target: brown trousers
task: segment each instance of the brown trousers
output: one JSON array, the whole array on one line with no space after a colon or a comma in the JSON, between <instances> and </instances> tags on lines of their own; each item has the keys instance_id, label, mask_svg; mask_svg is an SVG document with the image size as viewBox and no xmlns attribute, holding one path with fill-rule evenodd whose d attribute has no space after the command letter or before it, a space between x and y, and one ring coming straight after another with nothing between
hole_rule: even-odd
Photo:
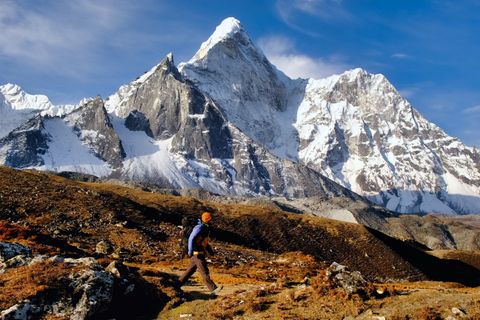
<instances>
[{"instance_id":1,"label":"brown trousers","mask_svg":"<svg viewBox=\"0 0 480 320\"><path fill-rule=\"evenodd\" d=\"M211 291L217 288L217 287L210 277L205 255L193 255L190 260L190 265L184 273L179 279L182 285L193 275L198 268L199 271L203 279L205 284L208 288Z\"/></svg>"}]
</instances>

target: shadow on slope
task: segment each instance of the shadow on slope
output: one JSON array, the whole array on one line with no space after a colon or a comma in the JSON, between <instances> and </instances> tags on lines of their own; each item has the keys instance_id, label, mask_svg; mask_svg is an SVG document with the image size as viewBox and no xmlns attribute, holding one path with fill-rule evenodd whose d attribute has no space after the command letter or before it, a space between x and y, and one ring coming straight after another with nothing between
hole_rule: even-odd
<instances>
[{"instance_id":1,"label":"shadow on slope","mask_svg":"<svg viewBox=\"0 0 480 320\"><path fill-rule=\"evenodd\" d=\"M469 286L476 286L480 285L480 270L471 265L458 260L444 259L440 259L431 255L427 252L417 248L407 242L390 237L376 230L369 228L367 228L371 234L380 240L406 260L417 268L431 280L440 281L457 282Z\"/></svg>"},{"instance_id":2,"label":"shadow on slope","mask_svg":"<svg viewBox=\"0 0 480 320\"><path fill-rule=\"evenodd\" d=\"M352 269L358 270L370 279L379 281L400 279L417 280L424 280L428 279L459 282L466 285L480 285L480 270L457 261L442 260L432 256L421 249L423 246L397 240L372 229L357 225L319 218L308 218L276 213L268 213L263 215L246 215L234 217L223 217L217 223L214 235L217 240L228 242L252 248L279 253L294 251L300 251L330 263L334 261L348 266Z\"/></svg>"}]
</instances>

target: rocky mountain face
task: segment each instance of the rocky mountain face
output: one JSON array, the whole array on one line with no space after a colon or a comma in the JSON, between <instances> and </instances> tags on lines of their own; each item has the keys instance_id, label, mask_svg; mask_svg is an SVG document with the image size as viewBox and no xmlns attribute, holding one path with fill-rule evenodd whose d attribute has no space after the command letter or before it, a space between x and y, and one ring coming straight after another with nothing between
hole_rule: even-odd
<instances>
[{"instance_id":1,"label":"rocky mountain face","mask_svg":"<svg viewBox=\"0 0 480 320\"><path fill-rule=\"evenodd\" d=\"M120 140L114 129L101 98L98 97L93 100L87 102L79 108L65 116L65 122L71 126L84 145L88 146L93 152L95 156L106 162L114 168L121 166L123 158L125 154Z\"/></svg>"},{"instance_id":2,"label":"rocky mountain face","mask_svg":"<svg viewBox=\"0 0 480 320\"><path fill-rule=\"evenodd\" d=\"M161 182L166 180L175 187L199 187L224 194L279 194L293 196L330 195L343 195L356 198L354 194L330 181L314 171L300 164L287 160L278 159L232 124L213 100L203 93L193 84L179 73L173 62L173 57L169 55L143 79L121 90L122 92L109 99L110 111L125 123L117 123L134 131L141 131L144 139L148 136L156 140L169 141L168 152L176 158L174 173L179 179L172 178L163 168L156 168L155 175L149 170L132 175L131 166L126 165L122 173L123 178L144 181ZM127 153L127 157L133 157L139 151L130 149ZM111 100L116 101L116 105L112 105ZM162 161L173 161L169 158Z\"/></svg>"},{"instance_id":3,"label":"rocky mountain face","mask_svg":"<svg viewBox=\"0 0 480 320\"><path fill-rule=\"evenodd\" d=\"M405 212L480 213L479 152L462 144L458 139L450 137L439 128L422 117L396 90L384 76L370 74L360 68L324 79L290 80L274 68L250 40L236 19L229 18L223 22L189 62L180 65L180 70L213 98L226 113L231 121L277 156L299 162L323 174L338 183L394 211ZM278 100L271 99L264 92L273 93Z\"/></svg>"},{"instance_id":4,"label":"rocky mountain face","mask_svg":"<svg viewBox=\"0 0 480 320\"><path fill-rule=\"evenodd\" d=\"M300 133L299 157L302 162L347 187L394 211L409 212L480 213L479 154L476 149L467 147L457 139L449 136L439 128L422 117L395 89L383 75L372 75L358 68L340 75L321 80L310 80L305 91L305 97L298 109L299 118L295 124Z\"/></svg>"},{"instance_id":5,"label":"rocky mountain face","mask_svg":"<svg viewBox=\"0 0 480 320\"><path fill-rule=\"evenodd\" d=\"M8 136L0 139L0 161L6 165L18 168L32 167L44 165L44 162L42 156L48 148L48 139L43 132L44 128L43 120L41 116L36 116L8 134Z\"/></svg>"},{"instance_id":6,"label":"rocky mountain face","mask_svg":"<svg viewBox=\"0 0 480 320\"><path fill-rule=\"evenodd\" d=\"M237 195L278 195L290 197L337 196L359 199L355 192L391 210L401 212L480 213L480 153L448 135L422 117L395 89L384 76L370 74L360 68L323 79L290 79L272 65L251 40L238 20L230 17L222 22L191 60L176 67L171 54L145 74L129 84L124 85L104 102L99 98L85 101L76 106L55 107L47 100L26 94L18 86L7 85L0 88L0 163L21 168L32 167L57 171L70 171L151 183L170 188L202 188L214 193Z\"/></svg>"}]
</instances>

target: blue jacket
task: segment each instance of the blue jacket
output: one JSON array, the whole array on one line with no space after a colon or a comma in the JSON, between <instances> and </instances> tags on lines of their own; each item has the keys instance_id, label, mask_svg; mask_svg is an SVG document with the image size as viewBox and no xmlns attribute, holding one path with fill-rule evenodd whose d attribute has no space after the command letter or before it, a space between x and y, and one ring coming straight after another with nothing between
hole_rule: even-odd
<instances>
[{"instance_id":1,"label":"blue jacket","mask_svg":"<svg viewBox=\"0 0 480 320\"><path fill-rule=\"evenodd\" d=\"M208 238L210 233L210 229L209 225L204 223L199 219L197 225L193 229L189 237L188 242L188 256L192 256L194 251L203 252L207 252L213 255L213 251L208 243Z\"/></svg>"}]
</instances>

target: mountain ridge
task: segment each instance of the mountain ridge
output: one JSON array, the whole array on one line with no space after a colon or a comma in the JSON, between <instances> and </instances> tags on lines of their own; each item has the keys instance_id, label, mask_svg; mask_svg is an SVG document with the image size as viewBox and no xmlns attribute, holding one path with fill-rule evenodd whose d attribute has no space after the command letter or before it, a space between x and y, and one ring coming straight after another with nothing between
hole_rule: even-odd
<instances>
[{"instance_id":1,"label":"mountain ridge","mask_svg":"<svg viewBox=\"0 0 480 320\"><path fill-rule=\"evenodd\" d=\"M153 182L170 187L185 188L201 188L224 194L265 194L301 197L315 194L315 179L325 181L321 175L391 210L402 212L480 213L480 155L477 149L466 146L423 118L398 92L383 75L373 75L359 68L323 79L290 79L269 62L263 53L252 41L239 21L234 18L226 18L189 61L175 66L172 54L167 55L159 64L133 82L123 86L104 103L104 121L99 121L94 129L81 128L68 121L72 110L54 114L42 113L48 125L59 119L74 131L79 144L105 164L97 173L94 166L78 164L73 169L92 174ZM13 142L4 136L0 143L0 160L16 152ZM107 158L98 152L97 138L104 141L102 148L116 148ZM334 194L345 192L327 183ZM59 171L53 162L43 168ZM103 138L110 128L114 130L107 139ZM294 179L299 179L300 184L292 185ZM47 141L47 153L52 146ZM21 129L16 134L26 135Z\"/></svg>"}]
</instances>

